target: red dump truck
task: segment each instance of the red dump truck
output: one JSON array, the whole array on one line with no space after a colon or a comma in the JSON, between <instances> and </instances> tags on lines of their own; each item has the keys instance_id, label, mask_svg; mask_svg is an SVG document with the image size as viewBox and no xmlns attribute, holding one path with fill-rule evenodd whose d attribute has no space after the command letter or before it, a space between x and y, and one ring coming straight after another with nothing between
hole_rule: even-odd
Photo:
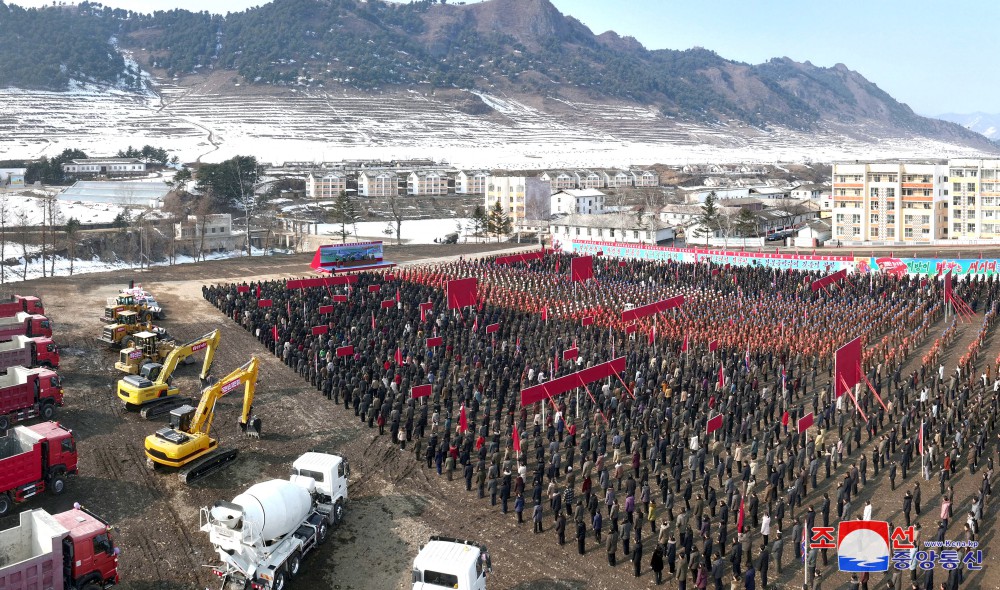
<instances>
[{"instance_id":1,"label":"red dump truck","mask_svg":"<svg viewBox=\"0 0 1000 590\"><path fill-rule=\"evenodd\" d=\"M34 296L28 296L12 295L10 301L4 302L0 302L0 317L10 317L15 315L20 312L42 315L44 314L43 304L39 298Z\"/></svg>"},{"instance_id":2,"label":"red dump truck","mask_svg":"<svg viewBox=\"0 0 1000 590\"><path fill-rule=\"evenodd\" d=\"M40 509L21 512L19 525L0 532L0 588L12 590L102 590L118 584L119 577L117 569L119 549L115 546L111 528L106 522L77 504L72 510L53 515Z\"/></svg>"},{"instance_id":3,"label":"red dump truck","mask_svg":"<svg viewBox=\"0 0 1000 590\"><path fill-rule=\"evenodd\" d=\"M48 489L55 495L62 494L65 490L67 477L77 474L77 452L73 432L52 421L30 426L16 426L0 438L0 517L8 514L15 503L22 502Z\"/></svg>"},{"instance_id":4,"label":"red dump truck","mask_svg":"<svg viewBox=\"0 0 1000 590\"><path fill-rule=\"evenodd\" d=\"M8 429L11 424L38 417L48 420L54 417L56 406L63 406L63 392L59 376L53 371L43 368L28 368L17 366L8 368L6 374L0 375L0 431Z\"/></svg>"},{"instance_id":5,"label":"red dump truck","mask_svg":"<svg viewBox=\"0 0 1000 590\"><path fill-rule=\"evenodd\" d=\"M40 315L21 312L9 317L0 317L0 341L10 340L14 336L19 335L23 335L31 337L52 337L51 322L47 317Z\"/></svg>"},{"instance_id":6,"label":"red dump truck","mask_svg":"<svg viewBox=\"0 0 1000 590\"><path fill-rule=\"evenodd\" d=\"M60 359L58 349L52 340L48 338L31 338L19 335L7 342L0 342L0 371L4 371L13 366L34 367L44 366L50 368L58 367Z\"/></svg>"}]
</instances>

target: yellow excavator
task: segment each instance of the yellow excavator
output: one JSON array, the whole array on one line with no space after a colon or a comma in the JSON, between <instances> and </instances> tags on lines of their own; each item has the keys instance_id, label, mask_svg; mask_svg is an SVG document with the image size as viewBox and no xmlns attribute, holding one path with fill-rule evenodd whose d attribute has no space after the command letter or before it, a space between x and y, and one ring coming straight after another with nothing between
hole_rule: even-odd
<instances>
[{"instance_id":1,"label":"yellow excavator","mask_svg":"<svg viewBox=\"0 0 1000 590\"><path fill-rule=\"evenodd\" d=\"M258 373L258 358L252 357L250 361L214 384L204 388L197 408L186 405L171 410L169 425L146 437L144 445L148 461L153 467L162 466L178 468L181 481L189 483L206 476L233 461L238 453L237 449L219 449L218 441L209 435L215 413L216 405L219 399L242 385L244 389L244 398L239 423L241 430L249 436L259 437L261 429L261 420L252 414L252 410Z\"/></svg>"},{"instance_id":2,"label":"yellow excavator","mask_svg":"<svg viewBox=\"0 0 1000 590\"><path fill-rule=\"evenodd\" d=\"M206 349L206 360L211 358L220 342L221 334L220 330L214 330L193 341L180 345L174 340L167 340L152 332L144 331L133 334L134 346L120 350L120 359L115 364L116 369L125 373L133 375L140 374L151 363L163 363L168 356L175 350L179 348L189 348L191 353ZM195 360L189 355L181 360L186 365ZM150 379L156 378L146 376Z\"/></svg>"},{"instance_id":3,"label":"yellow excavator","mask_svg":"<svg viewBox=\"0 0 1000 590\"><path fill-rule=\"evenodd\" d=\"M220 337L218 329L202 337L175 348L169 353L162 364L153 362L144 364L137 375L127 375L118 382L117 393L127 409L139 409L142 417L146 419L152 419L162 415L179 406L194 402L189 398L179 398L179 388L171 385L171 376L179 363L196 352L204 349L206 352L200 377L203 382L207 378Z\"/></svg>"}]
</instances>

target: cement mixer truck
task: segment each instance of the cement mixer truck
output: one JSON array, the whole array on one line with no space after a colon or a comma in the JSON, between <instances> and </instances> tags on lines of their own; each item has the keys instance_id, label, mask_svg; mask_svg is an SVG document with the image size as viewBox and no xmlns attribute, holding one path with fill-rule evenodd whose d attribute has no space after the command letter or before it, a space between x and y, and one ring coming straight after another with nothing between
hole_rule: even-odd
<instances>
[{"instance_id":1,"label":"cement mixer truck","mask_svg":"<svg viewBox=\"0 0 1000 590\"><path fill-rule=\"evenodd\" d=\"M348 498L349 465L342 457L309 451L293 462L291 477L287 480L271 480L253 485L230 502L221 501L200 510L200 530L206 532L222 563L212 569L222 580L224 589L231 583L237 588L251 588L255 590L284 590L289 582L301 572L303 557L326 541L330 526L340 524Z\"/></svg>"}]
</instances>

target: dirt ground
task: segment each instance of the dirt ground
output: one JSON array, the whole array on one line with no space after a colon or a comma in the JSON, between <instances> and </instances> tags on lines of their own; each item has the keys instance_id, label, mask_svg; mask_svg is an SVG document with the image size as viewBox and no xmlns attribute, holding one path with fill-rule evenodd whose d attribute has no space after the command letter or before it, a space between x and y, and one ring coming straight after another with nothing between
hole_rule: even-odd
<instances>
[{"instance_id":1,"label":"dirt ground","mask_svg":"<svg viewBox=\"0 0 1000 590\"><path fill-rule=\"evenodd\" d=\"M573 546L558 547L549 520L543 535L533 535L530 522L518 526L513 511L505 517L464 489L464 481L448 482L416 463L411 451L404 452L358 422L353 413L329 402L260 346L251 335L228 320L200 296L203 283L307 275L310 255L240 259L161 268L134 274L123 272L30 281L17 286L17 292L42 296L63 356L59 372L65 381L66 403L56 418L77 433L81 472L63 496L34 499L18 508L67 509L77 500L116 526L123 588L149 590L219 588L218 580L206 566L217 563L206 534L199 531L199 508L221 499L229 500L255 482L286 476L292 460L307 450L329 451L348 457L353 468L346 522L332 533L332 541L307 559L291 589L333 588L347 590L409 588L411 559L431 533L471 539L489 546L495 570L489 584L491 589L538 590L598 590L652 586L647 555L642 578L635 579L627 562L610 569L603 550L590 538L587 555L579 556ZM170 472L148 470L142 448L143 439L159 426L121 408L113 389L118 376L113 366L115 353L96 341L104 302L132 278L154 292L168 313L163 325L181 341L220 327L224 336L211 373L218 378L257 354L262 361L254 411L264 422L260 440L243 438L236 424L241 400L230 395L219 403L213 432L224 447L240 449L239 458L229 467L188 487ZM876 518L899 519L903 489L890 492L884 472L864 488L855 507L872 497ZM386 247L386 259L403 263L506 246L440 246ZM970 477L966 468L954 482L957 500L948 538L957 538L980 473ZM934 535L939 500L936 480L923 484L924 538ZM986 548L984 570L965 582L964 588L1000 588L1000 574L995 573L996 557ZM198 391L197 364L178 369L175 378L184 393L194 395ZM948 367L963 353L979 326L979 320L965 327L957 343L948 351ZM771 579L790 589L801 585L802 568L795 565L778 578L772 566ZM831 562L824 579L825 588L846 587L847 577ZM814 502L843 476L843 467L809 493L805 503ZM994 499L985 518L983 540L988 547L995 515ZM1000 338L986 342L984 359L994 359L1000 351ZM0 528L16 524L16 515L0 519ZM936 569L934 578L943 582L944 570ZM790 547L785 550L785 565L793 558ZM926 343L910 361L918 362ZM668 576L664 587L678 587ZM916 473L903 483L912 487Z\"/></svg>"}]
</instances>

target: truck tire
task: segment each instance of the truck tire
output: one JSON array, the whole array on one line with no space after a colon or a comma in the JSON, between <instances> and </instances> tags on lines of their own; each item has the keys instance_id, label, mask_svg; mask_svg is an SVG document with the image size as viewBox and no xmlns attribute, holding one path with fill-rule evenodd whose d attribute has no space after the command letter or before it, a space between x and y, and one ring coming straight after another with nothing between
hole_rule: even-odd
<instances>
[{"instance_id":1,"label":"truck tire","mask_svg":"<svg viewBox=\"0 0 1000 590\"><path fill-rule=\"evenodd\" d=\"M44 420L52 420L55 415L55 406L50 403L45 403L41 408L40 413L40 417Z\"/></svg>"},{"instance_id":2,"label":"truck tire","mask_svg":"<svg viewBox=\"0 0 1000 590\"><path fill-rule=\"evenodd\" d=\"M10 427L10 419L8 415L0 415L0 431L7 431Z\"/></svg>"},{"instance_id":3,"label":"truck tire","mask_svg":"<svg viewBox=\"0 0 1000 590\"><path fill-rule=\"evenodd\" d=\"M291 555L287 561L287 570L290 578L294 578L300 573L301 567L301 555L296 551Z\"/></svg>"},{"instance_id":4,"label":"truck tire","mask_svg":"<svg viewBox=\"0 0 1000 590\"><path fill-rule=\"evenodd\" d=\"M4 516L8 514L11 509L13 504L8 494L4 493L5 494L0 494L0 516Z\"/></svg>"},{"instance_id":5,"label":"truck tire","mask_svg":"<svg viewBox=\"0 0 1000 590\"><path fill-rule=\"evenodd\" d=\"M340 499L335 504L333 513L334 519L334 524L337 525L341 524L344 516L344 510L343 503Z\"/></svg>"},{"instance_id":6,"label":"truck tire","mask_svg":"<svg viewBox=\"0 0 1000 590\"><path fill-rule=\"evenodd\" d=\"M284 590L287 584L287 576L284 570L279 570L275 573L272 585L272 590Z\"/></svg>"},{"instance_id":7,"label":"truck tire","mask_svg":"<svg viewBox=\"0 0 1000 590\"><path fill-rule=\"evenodd\" d=\"M52 475L49 482L49 489L53 495L60 495L65 492L66 481L64 473L57 473Z\"/></svg>"},{"instance_id":8,"label":"truck tire","mask_svg":"<svg viewBox=\"0 0 1000 590\"><path fill-rule=\"evenodd\" d=\"M328 527L326 522L321 522L317 528L317 544L321 545L325 543L327 539L328 535Z\"/></svg>"}]
</instances>

